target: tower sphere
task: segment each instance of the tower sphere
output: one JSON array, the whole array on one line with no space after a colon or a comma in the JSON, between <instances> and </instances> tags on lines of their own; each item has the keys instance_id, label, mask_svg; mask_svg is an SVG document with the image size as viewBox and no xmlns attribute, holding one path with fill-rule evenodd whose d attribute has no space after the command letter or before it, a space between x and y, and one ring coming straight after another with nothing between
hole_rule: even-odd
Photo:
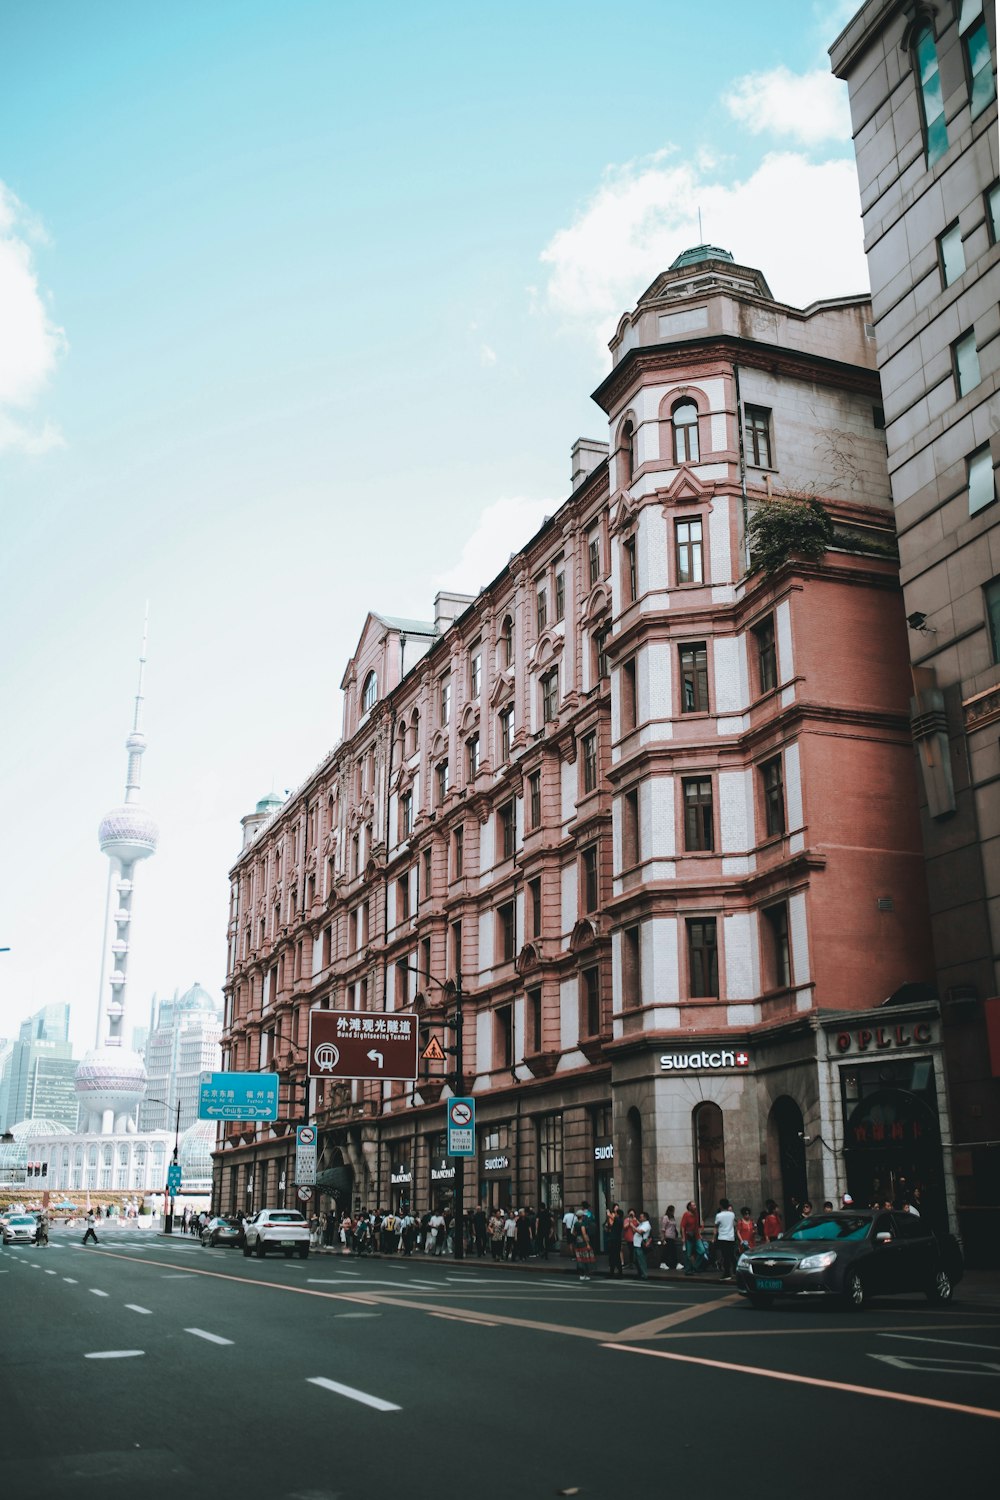
<instances>
[{"instance_id":1,"label":"tower sphere","mask_svg":"<svg viewBox=\"0 0 1000 1500\"><path fill-rule=\"evenodd\" d=\"M142 1058L133 1051L118 1047L101 1047L89 1051L76 1069L74 1080L74 1089L84 1109L99 1114L112 1109L115 1114L130 1114L145 1095L147 1075Z\"/></svg>"},{"instance_id":2,"label":"tower sphere","mask_svg":"<svg viewBox=\"0 0 1000 1500\"><path fill-rule=\"evenodd\" d=\"M118 858L124 863L147 857L155 853L158 841L158 826L153 818L136 804L125 804L110 810L102 820L98 832L100 847L103 853Z\"/></svg>"}]
</instances>

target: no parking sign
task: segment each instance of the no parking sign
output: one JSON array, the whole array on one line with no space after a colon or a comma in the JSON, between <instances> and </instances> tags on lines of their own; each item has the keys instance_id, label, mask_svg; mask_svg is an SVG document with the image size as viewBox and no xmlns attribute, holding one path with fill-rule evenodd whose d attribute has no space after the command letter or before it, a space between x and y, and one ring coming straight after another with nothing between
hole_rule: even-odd
<instances>
[{"instance_id":1,"label":"no parking sign","mask_svg":"<svg viewBox=\"0 0 1000 1500\"><path fill-rule=\"evenodd\" d=\"M475 1140L475 1101L471 1098L453 1098L448 1102L447 1127L447 1155L451 1157L472 1157L476 1155Z\"/></svg>"}]
</instances>

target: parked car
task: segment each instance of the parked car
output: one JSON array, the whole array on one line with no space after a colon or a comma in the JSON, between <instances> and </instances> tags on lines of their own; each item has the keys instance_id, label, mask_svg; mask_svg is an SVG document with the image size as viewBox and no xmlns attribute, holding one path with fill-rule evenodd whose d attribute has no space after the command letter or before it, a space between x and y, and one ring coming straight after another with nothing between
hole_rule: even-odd
<instances>
[{"instance_id":1,"label":"parked car","mask_svg":"<svg viewBox=\"0 0 1000 1500\"><path fill-rule=\"evenodd\" d=\"M833 1212L801 1220L775 1241L743 1253L737 1261L736 1289L758 1308L768 1308L776 1298L799 1297L836 1298L849 1308L861 1309L871 1296L923 1292L931 1302L948 1303L963 1272L961 1252L953 1236L939 1241L924 1219L906 1212L858 1211Z\"/></svg>"},{"instance_id":2,"label":"parked car","mask_svg":"<svg viewBox=\"0 0 1000 1500\"><path fill-rule=\"evenodd\" d=\"M309 1252L309 1229L307 1221L301 1213L295 1210L273 1209L262 1209L247 1222L244 1230L243 1253L246 1257L253 1253L263 1259L268 1249L282 1249L287 1259L297 1252L300 1259L307 1259Z\"/></svg>"},{"instance_id":3,"label":"parked car","mask_svg":"<svg viewBox=\"0 0 1000 1500\"><path fill-rule=\"evenodd\" d=\"M201 1232L200 1238L202 1246L235 1245L241 1244L242 1234L242 1221L234 1216L216 1216L208 1220Z\"/></svg>"},{"instance_id":4,"label":"parked car","mask_svg":"<svg viewBox=\"0 0 1000 1500\"><path fill-rule=\"evenodd\" d=\"M33 1214L10 1214L4 1221L2 1227L3 1240L5 1244L20 1243L35 1244L37 1235L37 1222Z\"/></svg>"}]
</instances>

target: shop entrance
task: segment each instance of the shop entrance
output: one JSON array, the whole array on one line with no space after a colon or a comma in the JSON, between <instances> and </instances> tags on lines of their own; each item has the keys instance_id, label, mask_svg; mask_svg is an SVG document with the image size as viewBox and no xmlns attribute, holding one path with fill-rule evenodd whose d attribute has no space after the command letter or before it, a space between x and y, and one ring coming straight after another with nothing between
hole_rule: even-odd
<instances>
[{"instance_id":1,"label":"shop entrance","mask_svg":"<svg viewBox=\"0 0 1000 1500\"><path fill-rule=\"evenodd\" d=\"M605 1228L607 1213L615 1201L615 1184L613 1170L599 1170L596 1174L596 1212L600 1243L600 1247L603 1252L606 1248L606 1235Z\"/></svg>"},{"instance_id":2,"label":"shop entrance","mask_svg":"<svg viewBox=\"0 0 1000 1500\"><path fill-rule=\"evenodd\" d=\"M512 1179L508 1177L492 1177L480 1179L478 1202L484 1206L485 1211L489 1214L499 1209L506 1210L513 1207L512 1190Z\"/></svg>"},{"instance_id":3,"label":"shop entrance","mask_svg":"<svg viewBox=\"0 0 1000 1500\"><path fill-rule=\"evenodd\" d=\"M799 1208L808 1196L804 1124L801 1108L791 1096L783 1095L775 1100L768 1121L769 1174L786 1228L800 1217Z\"/></svg>"},{"instance_id":4,"label":"shop entrance","mask_svg":"<svg viewBox=\"0 0 1000 1500\"><path fill-rule=\"evenodd\" d=\"M912 1062L854 1067L842 1071L845 1119L844 1143L848 1190L858 1206L891 1203L898 1207L905 1201L911 1201L937 1232L946 1232L948 1227L940 1137L932 1059L917 1059Z\"/></svg>"}]
</instances>

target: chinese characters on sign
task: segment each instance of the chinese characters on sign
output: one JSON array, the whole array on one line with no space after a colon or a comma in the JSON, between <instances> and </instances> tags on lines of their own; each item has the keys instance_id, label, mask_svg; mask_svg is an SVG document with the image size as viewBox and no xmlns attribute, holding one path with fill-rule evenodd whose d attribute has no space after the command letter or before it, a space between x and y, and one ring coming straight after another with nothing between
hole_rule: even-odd
<instances>
[{"instance_id":1,"label":"chinese characters on sign","mask_svg":"<svg viewBox=\"0 0 1000 1500\"><path fill-rule=\"evenodd\" d=\"M418 1028L416 1015L409 1013L382 1013L313 1010L309 1012L308 1075L315 1078L413 1081L417 1078L418 1056Z\"/></svg>"},{"instance_id":2,"label":"chinese characters on sign","mask_svg":"<svg viewBox=\"0 0 1000 1500\"><path fill-rule=\"evenodd\" d=\"M276 1073L218 1073L201 1073L199 1083L199 1104L198 1117L202 1119L244 1121L275 1121L279 1115L279 1079Z\"/></svg>"}]
</instances>

